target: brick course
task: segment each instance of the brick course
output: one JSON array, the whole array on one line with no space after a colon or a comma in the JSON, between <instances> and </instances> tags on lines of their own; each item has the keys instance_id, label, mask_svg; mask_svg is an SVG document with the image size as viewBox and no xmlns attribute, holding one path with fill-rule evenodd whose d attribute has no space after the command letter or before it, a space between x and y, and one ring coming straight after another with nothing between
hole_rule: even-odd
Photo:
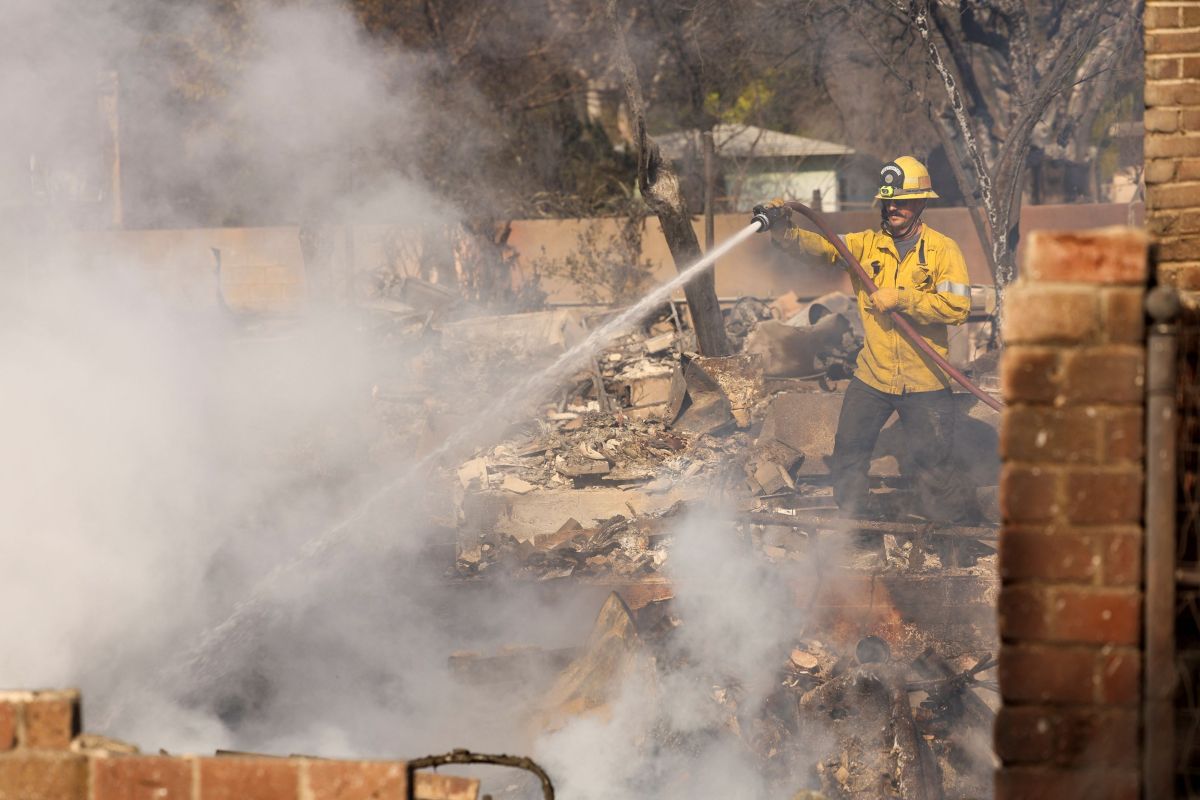
<instances>
[{"instance_id":1,"label":"brick course","mask_svg":"<svg viewBox=\"0 0 1200 800\"><path fill-rule=\"evenodd\" d=\"M93 759L91 764L92 800L191 800L195 778L195 763L189 760L164 756L121 756L117 757Z\"/></svg>"},{"instance_id":2,"label":"brick course","mask_svg":"<svg viewBox=\"0 0 1200 800\"><path fill-rule=\"evenodd\" d=\"M407 785L405 762L347 761L244 755L211 757L125 754L85 749L79 737L79 694L75 691L48 692L0 692L0 800L404 800ZM421 800L477 800L479 781L423 771L417 775L415 796Z\"/></svg>"},{"instance_id":3,"label":"brick course","mask_svg":"<svg viewBox=\"0 0 1200 800\"><path fill-rule=\"evenodd\" d=\"M16 800L88 800L87 758L81 755L61 752L33 751L17 751L0 757L0 798Z\"/></svg>"},{"instance_id":4,"label":"brick course","mask_svg":"<svg viewBox=\"0 0 1200 800\"><path fill-rule=\"evenodd\" d=\"M0 751L10 750L16 745L17 737L17 722L16 711L17 707L13 704L5 702L0 702Z\"/></svg>"},{"instance_id":5,"label":"brick course","mask_svg":"<svg viewBox=\"0 0 1200 800\"><path fill-rule=\"evenodd\" d=\"M78 706L78 697L40 697L26 704L24 708L25 746L30 748L65 749L69 747L72 740L78 732L76 723Z\"/></svg>"},{"instance_id":6,"label":"brick course","mask_svg":"<svg viewBox=\"0 0 1200 800\"><path fill-rule=\"evenodd\" d=\"M1196 159L1200 135L1200 40L1200 7L1193 3L1151 3L1146 6L1143 19L1145 31L1145 142L1147 197L1147 229L1157 238L1161 281L1187 289L1200 288L1200 269L1194 254L1200 251L1200 241L1193 235L1197 231L1195 219L1200 206L1200 167Z\"/></svg>"},{"instance_id":7,"label":"brick course","mask_svg":"<svg viewBox=\"0 0 1200 800\"><path fill-rule=\"evenodd\" d=\"M300 792L300 778L299 759L277 759L250 757L214 757L199 759L199 787L198 800L297 800Z\"/></svg>"}]
</instances>

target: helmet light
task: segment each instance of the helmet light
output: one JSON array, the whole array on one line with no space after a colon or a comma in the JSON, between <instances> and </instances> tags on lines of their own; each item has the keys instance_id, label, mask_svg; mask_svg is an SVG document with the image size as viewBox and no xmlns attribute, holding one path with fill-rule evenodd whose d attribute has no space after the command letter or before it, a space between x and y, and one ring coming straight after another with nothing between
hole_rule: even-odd
<instances>
[{"instance_id":1,"label":"helmet light","mask_svg":"<svg viewBox=\"0 0 1200 800\"><path fill-rule=\"evenodd\" d=\"M890 162L882 167L880 173L881 185L879 191L879 195L884 198L894 197L898 190L902 190L904 186L905 174L902 168L896 162Z\"/></svg>"}]
</instances>

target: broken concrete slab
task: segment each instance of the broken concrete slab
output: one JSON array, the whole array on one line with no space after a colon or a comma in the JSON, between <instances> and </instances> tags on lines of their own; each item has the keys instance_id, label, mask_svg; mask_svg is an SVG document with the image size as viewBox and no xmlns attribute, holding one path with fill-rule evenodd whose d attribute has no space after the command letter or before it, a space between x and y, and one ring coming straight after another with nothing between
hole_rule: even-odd
<instances>
[{"instance_id":1,"label":"broken concrete slab","mask_svg":"<svg viewBox=\"0 0 1200 800\"><path fill-rule=\"evenodd\" d=\"M555 469L563 476L575 480L598 478L608 474L611 469L610 463L604 458L595 459L587 457L568 459L559 456L555 463Z\"/></svg>"},{"instance_id":2,"label":"broken concrete slab","mask_svg":"<svg viewBox=\"0 0 1200 800\"><path fill-rule=\"evenodd\" d=\"M519 540L532 542L536 536L558 531L568 516L582 521L585 527L599 520L632 513L643 515L665 511L678 501L696 500L708 493L701 482L679 482L661 494L652 495L603 486L583 489L547 489L522 495L494 490L470 494L464 500L464 531L503 533Z\"/></svg>"},{"instance_id":3,"label":"broken concrete slab","mask_svg":"<svg viewBox=\"0 0 1200 800\"><path fill-rule=\"evenodd\" d=\"M756 494L767 495L775 494L785 489L795 489L795 484L785 468L778 464L770 461L763 461L756 464L752 478L755 485L751 487Z\"/></svg>"},{"instance_id":4,"label":"broken concrete slab","mask_svg":"<svg viewBox=\"0 0 1200 800\"><path fill-rule=\"evenodd\" d=\"M799 468L799 475L820 475L829 472L824 459L832 454L834 437L841 408L842 394L787 392L776 395L768 408L764 422L755 446L769 460L784 460L788 453L803 455L803 463Z\"/></svg>"},{"instance_id":5,"label":"broken concrete slab","mask_svg":"<svg viewBox=\"0 0 1200 800\"><path fill-rule=\"evenodd\" d=\"M526 494L534 490L536 486L513 475L506 475L500 486L501 489L515 494L522 495Z\"/></svg>"},{"instance_id":6,"label":"broken concrete slab","mask_svg":"<svg viewBox=\"0 0 1200 800\"><path fill-rule=\"evenodd\" d=\"M750 409L763 393L763 374L759 357L753 354L714 358L686 355L681 356L681 365L673 375L666 419L673 428L690 433L715 433L732 423L741 429L750 425Z\"/></svg>"},{"instance_id":7,"label":"broken concrete slab","mask_svg":"<svg viewBox=\"0 0 1200 800\"><path fill-rule=\"evenodd\" d=\"M647 339L643 343L643 348L648 355L654 355L668 352L675 341L676 335L674 331L670 331Z\"/></svg>"},{"instance_id":8,"label":"broken concrete slab","mask_svg":"<svg viewBox=\"0 0 1200 800\"><path fill-rule=\"evenodd\" d=\"M571 517L556 531L551 534L540 534L534 537L532 541L536 548L552 549L568 541L582 531L583 527L575 518Z\"/></svg>"},{"instance_id":9,"label":"broken concrete slab","mask_svg":"<svg viewBox=\"0 0 1200 800\"><path fill-rule=\"evenodd\" d=\"M709 434L734 425L734 420L729 399L715 377L695 362L698 358L685 355L681 359L681 365L673 374L667 413L664 418L672 428L686 433L697 434Z\"/></svg>"},{"instance_id":10,"label":"broken concrete slab","mask_svg":"<svg viewBox=\"0 0 1200 800\"><path fill-rule=\"evenodd\" d=\"M485 458L475 458L463 464L457 471L459 481L464 489L468 489L475 485L481 488L486 488L488 484L487 462Z\"/></svg>"},{"instance_id":11,"label":"broken concrete slab","mask_svg":"<svg viewBox=\"0 0 1200 800\"><path fill-rule=\"evenodd\" d=\"M642 408L654 405L665 405L670 401L671 379L672 372L668 370L659 375L630 379L623 384L627 387L629 405L635 408Z\"/></svg>"}]
</instances>

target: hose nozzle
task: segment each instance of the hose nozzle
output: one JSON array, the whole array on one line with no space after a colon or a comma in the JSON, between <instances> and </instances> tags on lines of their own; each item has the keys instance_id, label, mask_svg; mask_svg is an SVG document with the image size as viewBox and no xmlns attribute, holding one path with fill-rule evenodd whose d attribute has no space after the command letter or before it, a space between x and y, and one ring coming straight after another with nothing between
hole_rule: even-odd
<instances>
[{"instance_id":1,"label":"hose nozzle","mask_svg":"<svg viewBox=\"0 0 1200 800\"><path fill-rule=\"evenodd\" d=\"M775 223L790 213L789 209L784 205L782 200L777 200L767 204L756 205L752 210L751 224L759 224L759 232L765 232L772 228Z\"/></svg>"}]
</instances>

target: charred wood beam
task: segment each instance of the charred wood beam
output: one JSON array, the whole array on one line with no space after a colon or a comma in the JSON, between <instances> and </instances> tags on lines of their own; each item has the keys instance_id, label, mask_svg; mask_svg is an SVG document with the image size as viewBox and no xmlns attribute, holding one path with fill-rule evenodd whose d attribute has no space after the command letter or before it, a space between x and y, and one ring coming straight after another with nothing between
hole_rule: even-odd
<instances>
[{"instance_id":1,"label":"charred wood beam","mask_svg":"<svg viewBox=\"0 0 1200 800\"><path fill-rule=\"evenodd\" d=\"M787 515L768 512L749 512L742 515L742 519L753 524L801 528L819 527L840 530L886 534L923 535L992 541L999 539L996 527L974 526L936 526L929 523L880 520L862 520L839 517L805 514Z\"/></svg>"}]
</instances>

